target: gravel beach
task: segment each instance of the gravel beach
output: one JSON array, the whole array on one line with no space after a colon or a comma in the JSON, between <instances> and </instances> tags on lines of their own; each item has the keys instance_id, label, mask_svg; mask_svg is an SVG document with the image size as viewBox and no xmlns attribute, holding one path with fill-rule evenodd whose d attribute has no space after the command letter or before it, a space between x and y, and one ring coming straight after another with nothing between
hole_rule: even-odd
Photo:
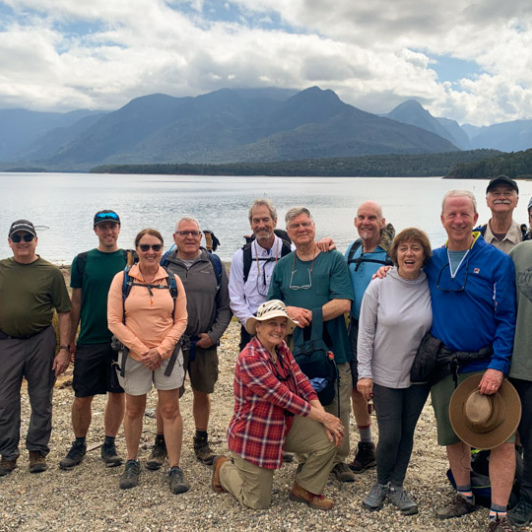
<instances>
[{"instance_id":1,"label":"gravel beach","mask_svg":"<svg viewBox=\"0 0 532 532\"><path fill-rule=\"evenodd\" d=\"M99 444L103 441L103 412L106 398L99 396L94 399L92 424L87 441L90 450L81 465L70 471L61 471L57 466L69 448L73 437L70 420L70 407L73 396L70 370L58 381L54 394L53 429L48 459L49 470L38 475L28 473L28 457L24 444L30 410L26 391L22 395L22 453L16 470L9 476L0 478L0 531L82 531L250 530L273 531L303 530L423 531L474 531L487 529L488 510L484 509L458 519L442 522L433 517L434 509L453 494L445 475L447 462L444 450L436 445L436 431L431 406L427 404L417 427L415 446L405 486L419 504L420 514L413 516L404 516L387 504L380 512L370 513L361 507L363 497L375 480L375 469L359 475L354 484L339 484L332 475L324 493L337 503L331 512L324 512L288 500L297 463L285 464L275 475L273 501L270 509L258 511L241 508L229 494L215 494L210 487L212 469L196 461L191 447L194 430L190 390L186 392L180 403L184 422L184 441L181 465L191 485L190 492L172 496L166 484L166 468L153 472L143 468L155 435L155 420L152 416L156 398L154 390L149 395L140 452L141 474L139 487L129 490L119 490L118 483L122 468L106 468L100 458ZM225 434L233 407L233 371L238 349L239 324L233 319L221 342L220 355L220 379L212 398L212 410L209 434L215 450L220 453L227 452ZM117 448L123 457L126 452L124 437L121 431L117 438ZM351 428L351 448L355 448L358 440L355 431ZM375 421L374 432L378 436Z\"/></svg>"}]
</instances>

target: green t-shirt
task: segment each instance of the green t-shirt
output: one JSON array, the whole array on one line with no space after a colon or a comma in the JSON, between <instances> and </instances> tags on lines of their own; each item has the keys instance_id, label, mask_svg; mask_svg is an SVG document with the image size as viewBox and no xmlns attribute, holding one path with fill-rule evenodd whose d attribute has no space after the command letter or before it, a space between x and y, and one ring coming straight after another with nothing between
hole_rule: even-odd
<instances>
[{"instance_id":1,"label":"green t-shirt","mask_svg":"<svg viewBox=\"0 0 532 532\"><path fill-rule=\"evenodd\" d=\"M23 337L33 335L43 330L52 323L53 313L54 308L60 313L68 312L71 308L71 303L62 273L56 266L39 257L38 259L29 264L22 264L17 262L12 258L5 259L0 261L0 328L5 334L15 337Z\"/></svg>"},{"instance_id":2,"label":"green t-shirt","mask_svg":"<svg viewBox=\"0 0 532 532\"><path fill-rule=\"evenodd\" d=\"M72 263L70 284L72 288L82 288L82 300L80 320L81 324L80 333L77 342L81 344L98 344L110 342L112 334L108 329L107 320L107 298L111 281L118 272L124 270L126 262L122 249L110 254L94 249L88 252L82 279L78 268L78 257L75 257Z\"/></svg>"},{"instance_id":3,"label":"green t-shirt","mask_svg":"<svg viewBox=\"0 0 532 532\"><path fill-rule=\"evenodd\" d=\"M518 307L513 352L509 373L509 376L518 379L532 381L532 358L531 354L532 348L532 241L526 241L519 244L512 249L509 254L515 264L516 278L517 300Z\"/></svg>"},{"instance_id":4,"label":"green t-shirt","mask_svg":"<svg viewBox=\"0 0 532 532\"><path fill-rule=\"evenodd\" d=\"M354 299L353 289L348 268L343 257L337 250L325 253L320 253L313 261L301 261L297 256L294 264L295 251L280 259L274 269L269 288L268 299L280 299L288 306L296 306L311 310L322 306L334 299ZM342 315L324 323L324 340L335 356L336 363L341 364L349 361L353 358L346 328L345 319Z\"/></svg>"}]
</instances>

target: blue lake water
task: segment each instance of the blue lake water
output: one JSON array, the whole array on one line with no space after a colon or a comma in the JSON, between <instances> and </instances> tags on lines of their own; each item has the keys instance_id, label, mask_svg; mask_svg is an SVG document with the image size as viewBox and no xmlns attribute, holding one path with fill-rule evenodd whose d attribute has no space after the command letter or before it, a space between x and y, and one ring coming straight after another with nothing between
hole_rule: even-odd
<instances>
[{"instance_id":1,"label":"blue lake water","mask_svg":"<svg viewBox=\"0 0 532 532\"><path fill-rule=\"evenodd\" d=\"M441 200L444 193L452 188L463 188L473 191L477 197L481 223L488 220L489 212L485 203L485 191L488 180L453 180L437 178L369 178L180 176L47 173L0 173L0 193L2 200L0 231L4 236L0 241L0 259L12 255L6 241L10 223L19 218L28 218L38 227L39 239L38 254L56 263L69 263L76 254L96 246L97 241L92 229L92 219L95 212L102 209L115 209L123 221L119 243L124 248L132 247L135 235L143 228L152 227L160 230L165 238L165 247L169 247L176 221L183 216L192 215L198 219L203 229L212 229L223 245L217 251L223 260L230 260L235 251L244 244L243 235L250 233L247 216L249 205L255 197L269 197L278 208L279 227L284 228L284 213L293 205L304 205L310 209L315 219L318 237L332 236L342 252L356 236L353 220L358 204L370 199L381 202L386 220L393 223L397 231L409 226L420 227L427 232L434 247L443 244L446 237L440 222ZM519 182L521 199L514 218L521 223L527 222L526 206L532 193L532 181Z\"/></svg>"}]
</instances>

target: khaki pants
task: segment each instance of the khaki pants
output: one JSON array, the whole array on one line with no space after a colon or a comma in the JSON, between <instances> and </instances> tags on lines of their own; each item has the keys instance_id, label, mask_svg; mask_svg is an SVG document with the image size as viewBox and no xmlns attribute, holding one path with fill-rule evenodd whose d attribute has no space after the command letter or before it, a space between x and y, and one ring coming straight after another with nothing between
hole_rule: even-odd
<instances>
[{"instance_id":1,"label":"khaki pants","mask_svg":"<svg viewBox=\"0 0 532 532\"><path fill-rule=\"evenodd\" d=\"M306 454L307 459L300 471L296 475L295 480L300 486L314 494L321 494L327 482L336 454L336 448L328 439L322 424L307 417L295 416L292 427L285 441L284 451ZM271 496L274 470L259 467L241 458L238 454L231 452L232 461L225 462L220 469L220 481L223 488L230 493L244 506L255 509L267 508L271 503Z\"/></svg>"},{"instance_id":2,"label":"khaki pants","mask_svg":"<svg viewBox=\"0 0 532 532\"><path fill-rule=\"evenodd\" d=\"M345 428L345 436L341 445L338 449L334 463L344 462L349 455L350 451L350 444L349 440L350 430L350 419L352 383L351 368L349 363L338 364L339 382L335 383L335 397L332 403L323 408L329 413L340 418ZM340 416L338 416L338 401L340 404ZM338 399L338 386L339 388L339 402Z\"/></svg>"}]
</instances>

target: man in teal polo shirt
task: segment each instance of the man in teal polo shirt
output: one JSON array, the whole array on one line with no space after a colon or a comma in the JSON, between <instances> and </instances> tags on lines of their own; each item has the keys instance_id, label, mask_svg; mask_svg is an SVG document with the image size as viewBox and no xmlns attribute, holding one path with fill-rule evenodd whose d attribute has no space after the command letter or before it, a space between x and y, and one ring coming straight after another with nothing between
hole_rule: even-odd
<instances>
[{"instance_id":1,"label":"man in teal polo shirt","mask_svg":"<svg viewBox=\"0 0 532 532\"><path fill-rule=\"evenodd\" d=\"M354 482L354 475L345 462L349 452L349 440L350 402L352 386L350 363L352 356L344 315L349 312L354 295L347 265L342 255L336 251L321 253L315 241L315 225L309 210L304 207L292 207L286 214L285 218L288 235L297 249L279 260L273 272L267 299L280 299L285 302L289 316L302 328L310 327L312 320L312 309L321 308L324 322L323 340L333 353L339 372L339 380L336 384L335 400L325 408L327 412L338 415L338 397L339 395L340 418L346 430L346 437L338 450L333 471L340 482Z\"/></svg>"}]
</instances>

